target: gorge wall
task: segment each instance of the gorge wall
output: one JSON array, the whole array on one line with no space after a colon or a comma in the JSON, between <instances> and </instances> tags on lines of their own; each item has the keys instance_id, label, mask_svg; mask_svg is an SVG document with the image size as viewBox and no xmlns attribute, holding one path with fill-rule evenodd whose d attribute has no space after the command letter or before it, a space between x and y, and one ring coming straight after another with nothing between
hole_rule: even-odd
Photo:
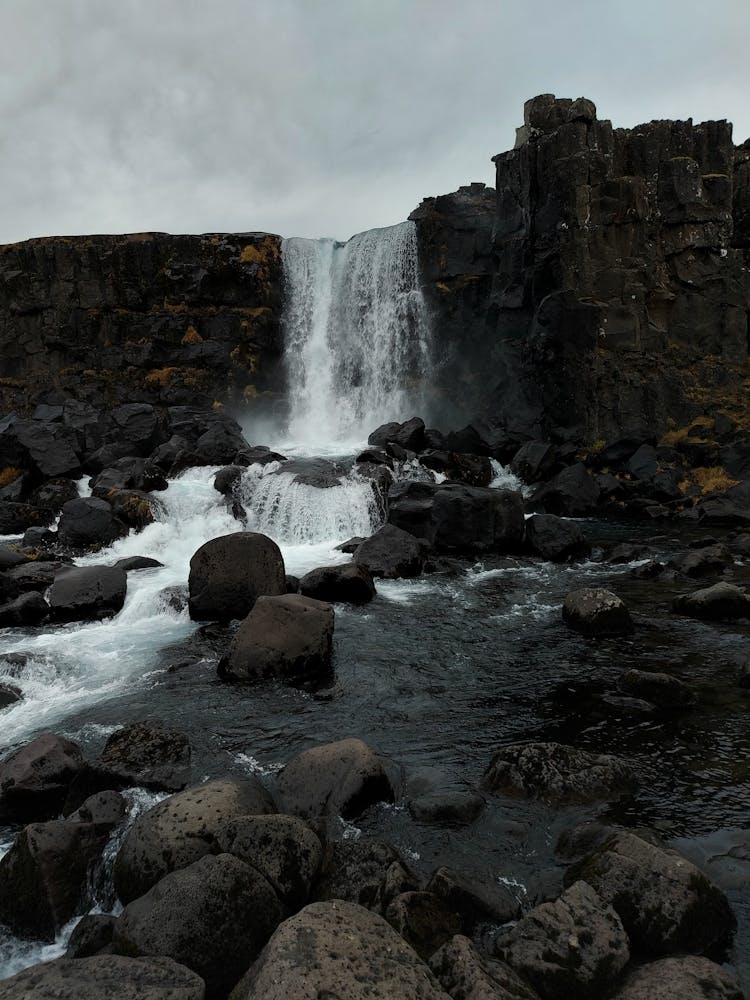
<instances>
[{"instance_id":1,"label":"gorge wall","mask_svg":"<svg viewBox=\"0 0 750 1000\"><path fill-rule=\"evenodd\" d=\"M750 143L734 148L730 123L655 121L627 131L597 119L593 102L542 95L525 103L525 121L513 150L496 156L496 192L474 184L448 196L426 199L412 215L417 225L424 282L441 343L448 345L449 362L442 380L445 392L479 408L516 438L545 437L588 445L625 436L655 437L718 411L737 424L746 422L750 239Z\"/></svg>"},{"instance_id":2,"label":"gorge wall","mask_svg":"<svg viewBox=\"0 0 750 1000\"><path fill-rule=\"evenodd\" d=\"M29 411L37 400L59 401L72 396L98 407L136 401L169 405L233 403L257 397L279 385L278 367L282 349L280 327L282 272L279 236L255 233L189 236L152 233L121 236L52 237L0 247L0 411Z\"/></svg>"}]
</instances>

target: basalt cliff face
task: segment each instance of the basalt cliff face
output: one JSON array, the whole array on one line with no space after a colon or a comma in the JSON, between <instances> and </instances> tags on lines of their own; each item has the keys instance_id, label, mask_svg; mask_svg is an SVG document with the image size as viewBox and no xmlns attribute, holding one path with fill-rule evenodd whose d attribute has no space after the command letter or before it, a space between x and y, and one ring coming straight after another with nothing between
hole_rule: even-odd
<instances>
[{"instance_id":1,"label":"basalt cliff face","mask_svg":"<svg viewBox=\"0 0 750 1000\"><path fill-rule=\"evenodd\" d=\"M623 437L656 438L721 413L726 423L747 424L748 314L750 300L750 142L736 148L727 122L655 121L627 131L597 118L593 102L541 96L527 102L515 149L496 156L496 192L475 184L446 196L426 199L411 216L417 224L423 279L440 342L448 346L449 362L442 380L445 391L468 410L480 407L519 441L533 436L590 446Z\"/></svg>"},{"instance_id":2,"label":"basalt cliff face","mask_svg":"<svg viewBox=\"0 0 750 1000\"><path fill-rule=\"evenodd\" d=\"M278 385L277 369L282 350L280 327L282 272L279 236L255 233L190 236L151 233L134 235L43 238L0 247L0 411L28 412L38 400L61 402L70 396L102 408L126 402L205 405L250 400Z\"/></svg>"}]
</instances>

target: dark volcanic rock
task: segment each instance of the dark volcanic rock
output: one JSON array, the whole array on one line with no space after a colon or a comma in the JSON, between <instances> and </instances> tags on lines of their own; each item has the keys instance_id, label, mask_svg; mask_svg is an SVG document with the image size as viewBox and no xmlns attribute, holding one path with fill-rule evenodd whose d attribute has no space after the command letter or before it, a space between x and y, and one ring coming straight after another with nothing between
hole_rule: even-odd
<instances>
[{"instance_id":1,"label":"dark volcanic rock","mask_svg":"<svg viewBox=\"0 0 750 1000\"><path fill-rule=\"evenodd\" d=\"M68 959L89 957L108 950L117 918L111 915L95 913L96 914L87 914L79 921L71 934L64 957Z\"/></svg>"},{"instance_id":2,"label":"dark volcanic rock","mask_svg":"<svg viewBox=\"0 0 750 1000\"><path fill-rule=\"evenodd\" d=\"M358 739L346 739L305 750L291 760L279 774L278 787L288 811L307 819L311 819L326 815L340 815L348 819L356 817L373 803L383 801L393 802L394 796L393 788L380 760L370 747Z\"/></svg>"},{"instance_id":3,"label":"dark volcanic rock","mask_svg":"<svg viewBox=\"0 0 750 1000\"><path fill-rule=\"evenodd\" d=\"M602 588L585 588L570 593L566 596L562 611L563 620L577 631L589 636L620 636L633 632L633 624L627 607L617 595Z\"/></svg>"},{"instance_id":4,"label":"dark volcanic rock","mask_svg":"<svg viewBox=\"0 0 750 1000\"><path fill-rule=\"evenodd\" d=\"M554 514L581 517L589 516L596 510L600 494L600 489L595 479L581 462L562 471L549 482L538 488L531 497L532 507Z\"/></svg>"},{"instance_id":5,"label":"dark volcanic rock","mask_svg":"<svg viewBox=\"0 0 750 1000\"><path fill-rule=\"evenodd\" d=\"M661 672L630 669L623 674L619 681L620 688L628 694L643 699L662 708L671 709L685 708L694 705L697 699L695 692L688 684L668 674Z\"/></svg>"},{"instance_id":6,"label":"dark volcanic rock","mask_svg":"<svg viewBox=\"0 0 750 1000\"><path fill-rule=\"evenodd\" d=\"M0 710L11 706L23 700L23 694L21 690L14 685L8 684L0 684Z\"/></svg>"},{"instance_id":7,"label":"dark volcanic rock","mask_svg":"<svg viewBox=\"0 0 750 1000\"><path fill-rule=\"evenodd\" d=\"M0 607L0 628L9 627L32 626L40 623L48 616L50 607L40 593L30 592L21 595L13 601Z\"/></svg>"},{"instance_id":8,"label":"dark volcanic rock","mask_svg":"<svg viewBox=\"0 0 750 1000\"><path fill-rule=\"evenodd\" d=\"M267 536L252 532L239 532L212 539L199 548L191 559L189 579L189 605L191 618L199 620L206 619L226 620L245 617L252 609L258 597L262 595L280 595L286 593L284 562L278 546Z\"/></svg>"},{"instance_id":9,"label":"dark volcanic rock","mask_svg":"<svg viewBox=\"0 0 750 1000\"><path fill-rule=\"evenodd\" d=\"M590 545L579 525L548 514L535 514L526 521L526 539L531 550L546 559L556 562L563 562L577 558L582 558L590 553Z\"/></svg>"},{"instance_id":10,"label":"dark volcanic rock","mask_svg":"<svg viewBox=\"0 0 750 1000\"><path fill-rule=\"evenodd\" d=\"M0 818L6 820L43 820L53 817L59 812L67 793L70 784L85 766L83 755L78 745L62 737L47 732L16 751L0 763Z\"/></svg>"},{"instance_id":11,"label":"dark volcanic rock","mask_svg":"<svg viewBox=\"0 0 750 1000\"><path fill-rule=\"evenodd\" d=\"M750 618L750 597L736 585L723 582L675 599L673 607L676 612L689 617L712 621L732 620Z\"/></svg>"},{"instance_id":12,"label":"dark volcanic rock","mask_svg":"<svg viewBox=\"0 0 750 1000\"><path fill-rule=\"evenodd\" d=\"M179 791L189 782L191 767L191 749L187 735L154 722L136 722L116 731L107 740L97 764L97 769L106 772L107 778L115 780L122 787L135 786L170 791Z\"/></svg>"},{"instance_id":13,"label":"dark volcanic rock","mask_svg":"<svg viewBox=\"0 0 750 1000\"><path fill-rule=\"evenodd\" d=\"M426 887L428 891L434 894L444 901L448 908L460 915L463 932L470 933L479 922L489 922L495 924L505 924L517 919L520 909L519 902L505 886L498 884L496 880L485 882L473 881L446 867L442 866L433 872Z\"/></svg>"},{"instance_id":14,"label":"dark volcanic rock","mask_svg":"<svg viewBox=\"0 0 750 1000\"><path fill-rule=\"evenodd\" d=\"M353 564L349 565L315 568L299 580L299 591L302 595L322 601L361 604L367 603L374 597L376 592L371 574L361 565Z\"/></svg>"},{"instance_id":15,"label":"dark volcanic rock","mask_svg":"<svg viewBox=\"0 0 750 1000\"><path fill-rule=\"evenodd\" d=\"M58 539L60 544L74 549L108 545L126 532L125 526L115 517L112 506L104 500L94 497L69 500L63 507L58 529Z\"/></svg>"},{"instance_id":16,"label":"dark volcanic rock","mask_svg":"<svg viewBox=\"0 0 750 1000\"><path fill-rule=\"evenodd\" d=\"M124 570L106 566L64 567L56 575L49 593L49 600L51 615L56 621L73 621L104 618L120 611L124 603L127 589L127 575Z\"/></svg>"},{"instance_id":17,"label":"dark volcanic rock","mask_svg":"<svg viewBox=\"0 0 750 1000\"><path fill-rule=\"evenodd\" d=\"M527 984L506 963L481 956L468 937L456 935L430 957L429 966L447 993L456 1000L539 1000L538 994Z\"/></svg>"},{"instance_id":18,"label":"dark volcanic rock","mask_svg":"<svg viewBox=\"0 0 750 1000\"><path fill-rule=\"evenodd\" d=\"M742 1000L745 996L739 983L720 966L705 958L690 955L663 959L641 966L631 972L621 990L613 995L613 1000Z\"/></svg>"},{"instance_id":19,"label":"dark volcanic rock","mask_svg":"<svg viewBox=\"0 0 750 1000\"><path fill-rule=\"evenodd\" d=\"M356 903L382 913L394 897L403 892L419 888L418 879L407 870L397 850L390 844L365 838L356 840L330 841L326 847L321 873L315 893L318 899L341 899Z\"/></svg>"},{"instance_id":20,"label":"dark volcanic rock","mask_svg":"<svg viewBox=\"0 0 750 1000\"><path fill-rule=\"evenodd\" d=\"M554 804L582 802L617 798L631 790L635 782L632 769L625 761L610 755L598 755L556 743L523 743L507 745L496 754L482 780L482 788L494 795L508 794L535 797Z\"/></svg>"},{"instance_id":21,"label":"dark volcanic rock","mask_svg":"<svg viewBox=\"0 0 750 1000\"><path fill-rule=\"evenodd\" d=\"M429 891L410 891L396 896L389 905L385 913L385 917L391 925L414 949L424 960L428 960L433 953L461 930L461 923L456 913L451 911L442 900Z\"/></svg>"},{"instance_id":22,"label":"dark volcanic rock","mask_svg":"<svg viewBox=\"0 0 750 1000\"><path fill-rule=\"evenodd\" d=\"M373 535L360 543L354 551L354 563L365 570L373 577L380 577L388 579L417 576L421 573L423 564L425 547L414 535L391 524L386 524Z\"/></svg>"},{"instance_id":23,"label":"dark volcanic rock","mask_svg":"<svg viewBox=\"0 0 750 1000\"><path fill-rule=\"evenodd\" d=\"M285 594L281 596L259 597L249 615L245 618L233 639L227 655L219 665L220 676L234 680L257 680L276 677L292 684L309 685L327 677L331 669L331 655L334 626L334 610L329 604L297 594Z\"/></svg>"}]
</instances>

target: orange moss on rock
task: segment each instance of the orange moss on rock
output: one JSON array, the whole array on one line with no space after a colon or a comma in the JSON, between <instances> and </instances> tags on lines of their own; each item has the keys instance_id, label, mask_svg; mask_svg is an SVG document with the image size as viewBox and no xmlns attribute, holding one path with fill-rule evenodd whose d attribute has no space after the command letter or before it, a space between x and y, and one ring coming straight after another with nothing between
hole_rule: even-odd
<instances>
[{"instance_id":1,"label":"orange moss on rock","mask_svg":"<svg viewBox=\"0 0 750 1000\"><path fill-rule=\"evenodd\" d=\"M200 335L195 327L191 323L188 327L186 332L181 341L181 345L191 345L203 343L203 339Z\"/></svg>"},{"instance_id":2,"label":"orange moss on rock","mask_svg":"<svg viewBox=\"0 0 750 1000\"><path fill-rule=\"evenodd\" d=\"M0 470L0 489L10 484L18 479L23 474L23 470L12 466L8 466Z\"/></svg>"}]
</instances>

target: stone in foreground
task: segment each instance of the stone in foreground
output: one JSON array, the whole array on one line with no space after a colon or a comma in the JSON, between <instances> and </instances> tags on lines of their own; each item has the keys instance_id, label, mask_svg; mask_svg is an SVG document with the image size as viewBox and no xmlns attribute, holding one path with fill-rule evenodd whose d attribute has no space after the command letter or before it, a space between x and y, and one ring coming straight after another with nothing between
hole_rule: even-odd
<instances>
[{"instance_id":1,"label":"stone in foreground","mask_svg":"<svg viewBox=\"0 0 750 1000\"><path fill-rule=\"evenodd\" d=\"M212 539L198 549L190 560L189 585L189 616L196 620L215 620L226 621L245 618L252 609L259 596L284 594L286 589L283 557L276 543L263 534L251 532L240 532Z\"/></svg>"},{"instance_id":2,"label":"stone in foreground","mask_svg":"<svg viewBox=\"0 0 750 1000\"><path fill-rule=\"evenodd\" d=\"M629 975L623 988L614 995L613 1000L744 1000L744 994L739 983L722 968L708 959L696 956L685 956L664 959L639 967Z\"/></svg>"},{"instance_id":3,"label":"stone in foreground","mask_svg":"<svg viewBox=\"0 0 750 1000\"><path fill-rule=\"evenodd\" d=\"M506 963L484 957L479 954L469 938L457 934L433 954L429 961L430 968L446 991L454 998L461 1000L539 1000L538 994L527 984Z\"/></svg>"},{"instance_id":4,"label":"stone in foreground","mask_svg":"<svg viewBox=\"0 0 750 1000\"><path fill-rule=\"evenodd\" d=\"M538 798L552 805L616 799L630 791L635 784L635 776L629 764L613 755L594 754L561 744L540 742L512 744L501 749L494 757L482 780L482 788L493 795L515 795Z\"/></svg>"},{"instance_id":5,"label":"stone in foreground","mask_svg":"<svg viewBox=\"0 0 750 1000\"><path fill-rule=\"evenodd\" d=\"M0 984L0 997L4 1000L131 1000L205 1000L205 984L199 976L168 958L135 958L106 954L106 955L75 959L63 959L30 967Z\"/></svg>"},{"instance_id":6,"label":"stone in foreground","mask_svg":"<svg viewBox=\"0 0 750 1000\"><path fill-rule=\"evenodd\" d=\"M603 588L584 588L569 593L565 599L562 611L563 620L574 629L587 636L621 636L633 633L633 623L629 612L625 604L616 594Z\"/></svg>"},{"instance_id":7,"label":"stone in foreground","mask_svg":"<svg viewBox=\"0 0 750 1000\"><path fill-rule=\"evenodd\" d=\"M0 763L0 821L27 821L48 819L58 814L61 809L71 783L86 765L79 746L71 741L51 733L45 733L16 751Z\"/></svg>"},{"instance_id":8,"label":"stone in foreground","mask_svg":"<svg viewBox=\"0 0 750 1000\"><path fill-rule=\"evenodd\" d=\"M315 1000L325 997L353 1000L449 1000L427 967L383 918L355 904L339 901L313 903L279 926L259 959L231 993L230 1000Z\"/></svg>"},{"instance_id":9,"label":"stone in foreground","mask_svg":"<svg viewBox=\"0 0 750 1000\"><path fill-rule=\"evenodd\" d=\"M127 590L127 575L125 571L114 567L102 566L66 567L56 573L49 595L49 600L51 615L56 621L68 622L92 619L101 619L115 614L121 610L124 604Z\"/></svg>"}]
</instances>

